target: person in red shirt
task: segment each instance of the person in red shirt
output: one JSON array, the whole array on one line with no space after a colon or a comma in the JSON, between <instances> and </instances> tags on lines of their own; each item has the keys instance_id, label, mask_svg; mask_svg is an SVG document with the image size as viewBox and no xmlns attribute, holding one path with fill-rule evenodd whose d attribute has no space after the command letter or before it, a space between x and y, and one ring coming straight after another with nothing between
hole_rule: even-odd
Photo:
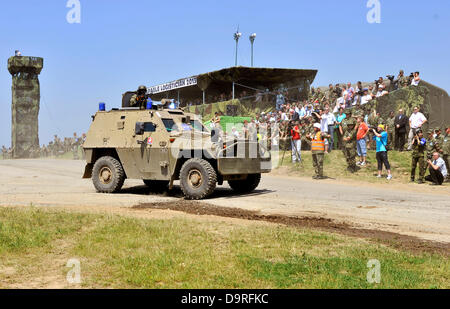
<instances>
[{"instance_id":1,"label":"person in red shirt","mask_svg":"<svg viewBox=\"0 0 450 309\"><path fill-rule=\"evenodd\" d=\"M362 118L361 116L357 118L358 129L357 134L357 153L360 158L360 162L357 163L357 165L364 166L366 165L367 148L366 141L366 137L369 131L369 129L367 125L364 121L363 116Z\"/></svg>"},{"instance_id":2,"label":"person in red shirt","mask_svg":"<svg viewBox=\"0 0 450 309\"><path fill-rule=\"evenodd\" d=\"M300 163L301 161L301 141L300 126L300 122L296 121L294 126L291 131L291 141L292 157L292 161L293 163L297 162Z\"/></svg>"}]
</instances>

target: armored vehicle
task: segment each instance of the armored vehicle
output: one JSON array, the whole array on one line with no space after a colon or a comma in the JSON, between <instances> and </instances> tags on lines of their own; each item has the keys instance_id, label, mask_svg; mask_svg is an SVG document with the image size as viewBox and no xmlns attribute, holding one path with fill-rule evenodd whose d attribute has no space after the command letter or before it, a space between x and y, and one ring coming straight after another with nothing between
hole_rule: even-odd
<instances>
[{"instance_id":1,"label":"armored vehicle","mask_svg":"<svg viewBox=\"0 0 450 309\"><path fill-rule=\"evenodd\" d=\"M217 131L210 132L194 114L185 113L182 109L170 108L164 99L160 105L154 105L146 109L130 108L115 109L108 111L98 111L95 115L83 146L87 163L83 178L91 178L97 191L103 193L114 193L120 191L125 179L141 179L151 189L157 191L173 188L174 181L179 180L185 198L197 200L208 197L215 189L217 184L222 185L225 180L236 192L251 192L259 185L261 174L271 172L271 155L260 143L246 140L227 140L218 136Z\"/></svg>"}]
</instances>

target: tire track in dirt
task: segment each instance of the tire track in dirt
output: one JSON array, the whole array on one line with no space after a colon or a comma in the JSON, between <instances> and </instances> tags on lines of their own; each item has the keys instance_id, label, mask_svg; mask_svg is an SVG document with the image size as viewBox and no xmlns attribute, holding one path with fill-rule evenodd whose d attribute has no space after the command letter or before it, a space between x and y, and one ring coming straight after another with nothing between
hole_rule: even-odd
<instances>
[{"instance_id":1,"label":"tire track in dirt","mask_svg":"<svg viewBox=\"0 0 450 309\"><path fill-rule=\"evenodd\" d=\"M187 213L197 215L207 215L248 220L253 221L262 221L294 227L316 229L328 232L341 234L347 236L367 239L376 241L399 250L406 250L415 253L424 253L439 254L448 257L450 256L450 244L425 240L415 237L391 232L372 229L356 228L345 222L337 222L331 219L316 217L302 217L279 215L263 215L256 211L216 206L202 202L183 200L169 202L164 202L142 203L131 208L135 210L155 209L162 210L169 210Z\"/></svg>"}]
</instances>

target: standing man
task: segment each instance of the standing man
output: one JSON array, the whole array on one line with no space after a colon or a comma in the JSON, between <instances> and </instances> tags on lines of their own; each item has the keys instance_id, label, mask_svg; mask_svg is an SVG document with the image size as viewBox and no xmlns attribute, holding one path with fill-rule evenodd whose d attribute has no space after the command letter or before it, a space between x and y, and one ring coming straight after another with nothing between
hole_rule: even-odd
<instances>
[{"instance_id":1,"label":"standing man","mask_svg":"<svg viewBox=\"0 0 450 309\"><path fill-rule=\"evenodd\" d=\"M404 77L404 70L400 70L399 74L396 81L393 82L396 84L397 84L398 89L407 87L408 85L408 79L405 75Z\"/></svg>"},{"instance_id":2,"label":"standing man","mask_svg":"<svg viewBox=\"0 0 450 309\"><path fill-rule=\"evenodd\" d=\"M279 90L276 97L276 110L279 111L280 111L282 107L285 103L285 99L283 95Z\"/></svg>"},{"instance_id":3,"label":"standing man","mask_svg":"<svg viewBox=\"0 0 450 309\"><path fill-rule=\"evenodd\" d=\"M71 141L72 146L73 160L77 160L79 159L78 152L78 148L80 144L76 132L75 132Z\"/></svg>"},{"instance_id":4,"label":"standing man","mask_svg":"<svg viewBox=\"0 0 450 309\"><path fill-rule=\"evenodd\" d=\"M361 166L365 166L366 164L367 149L366 138L369 131L369 129L362 116L359 116L357 119L358 128L357 131L357 153L360 158L360 160L357 164Z\"/></svg>"},{"instance_id":5,"label":"standing man","mask_svg":"<svg viewBox=\"0 0 450 309\"><path fill-rule=\"evenodd\" d=\"M292 159L292 163L301 163L301 141L300 122L296 121L294 126L291 130L291 139Z\"/></svg>"},{"instance_id":6,"label":"standing man","mask_svg":"<svg viewBox=\"0 0 450 309\"><path fill-rule=\"evenodd\" d=\"M432 160L427 160L429 170L430 174L429 176L425 177L425 180L430 181L433 183L430 185L442 185L442 184L448 173L444 160L441 158L439 153L434 151L433 155Z\"/></svg>"},{"instance_id":7,"label":"standing man","mask_svg":"<svg viewBox=\"0 0 450 309\"><path fill-rule=\"evenodd\" d=\"M325 133L322 133L320 129L321 127L319 123L314 123L314 133L307 136L311 141L312 158L313 162L313 166L315 170L315 176L312 178L318 180L327 178L323 176L323 164L325 149L325 138L329 138L329 135Z\"/></svg>"},{"instance_id":8,"label":"standing man","mask_svg":"<svg viewBox=\"0 0 450 309\"><path fill-rule=\"evenodd\" d=\"M443 151L443 159L446 164L447 172L449 172L450 170L450 126L447 126L446 129L446 135L444 138L442 147ZM450 173L449 175L448 173L446 182L450 182Z\"/></svg>"},{"instance_id":9,"label":"standing man","mask_svg":"<svg viewBox=\"0 0 450 309\"><path fill-rule=\"evenodd\" d=\"M395 128L395 149L401 152L404 150L405 141L405 137L407 128L408 120L406 116L404 114L403 109L400 109L398 114L395 118L394 122Z\"/></svg>"},{"instance_id":10,"label":"standing man","mask_svg":"<svg viewBox=\"0 0 450 309\"><path fill-rule=\"evenodd\" d=\"M412 148L412 143L413 139L416 134L416 130L422 128L422 127L427 121L426 117L421 113L419 107L414 107L413 114L411 115L409 120L410 130L408 137L408 150L409 152Z\"/></svg>"},{"instance_id":11,"label":"standing man","mask_svg":"<svg viewBox=\"0 0 450 309\"><path fill-rule=\"evenodd\" d=\"M348 166L347 169L349 172L353 173L357 172L356 159L357 137L356 123L354 119L351 118L346 121L346 128L342 130L343 139L344 145L344 152Z\"/></svg>"},{"instance_id":12,"label":"standing man","mask_svg":"<svg viewBox=\"0 0 450 309\"><path fill-rule=\"evenodd\" d=\"M423 135L422 130L417 130L417 135L414 137L412 147L413 152L412 153L411 177L411 182L415 182L416 169L418 163L419 166L419 177L418 184L424 184L425 168L425 154L426 146L427 142Z\"/></svg>"},{"instance_id":13,"label":"standing man","mask_svg":"<svg viewBox=\"0 0 450 309\"><path fill-rule=\"evenodd\" d=\"M334 114L330 112L329 107L327 107L326 106L324 115L321 117L326 117L327 119L327 124L328 126L327 131L330 136L329 141L329 147L328 151L330 152L333 150L334 146L334 130L336 123L336 118Z\"/></svg>"},{"instance_id":14,"label":"standing man","mask_svg":"<svg viewBox=\"0 0 450 309\"><path fill-rule=\"evenodd\" d=\"M388 133L388 145L389 149L393 149L393 144L395 144L394 133L395 135L395 116L393 111L391 111L387 120L386 119L386 124L387 128L386 129Z\"/></svg>"},{"instance_id":15,"label":"standing man","mask_svg":"<svg viewBox=\"0 0 450 309\"><path fill-rule=\"evenodd\" d=\"M338 149L343 149L342 135L339 128L340 128L342 122L346 119L347 115L344 112L344 108L340 107L342 108L339 108L339 112L337 117L336 120L336 127L335 127L337 135L337 145Z\"/></svg>"}]
</instances>

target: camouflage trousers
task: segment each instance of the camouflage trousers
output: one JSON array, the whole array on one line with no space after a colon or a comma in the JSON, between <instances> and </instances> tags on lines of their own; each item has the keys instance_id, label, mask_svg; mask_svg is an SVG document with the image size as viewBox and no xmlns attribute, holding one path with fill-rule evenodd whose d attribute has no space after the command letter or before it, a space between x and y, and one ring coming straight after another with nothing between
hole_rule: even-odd
<instances>
[{"instance_id":1,"label":"camouflage trousers","mask_svg":"<svg viewBox=\"0 0 450 309\"><path fill-rule=\"evenodd\" d=\"M323 169L324 153L314 153L313 151L312 155L313 167L314 167L316 176L321 177L323 176Z\"/></svg>"},{"instance_id":2,"label":"camouflage trousers","mask_svg":"<svg viewBox=\"0 0 450 309\"><path fill-rule=\"evenodd\" d=\"M78 146L73 146L72 150L73 154L73 158L74 160L78 160L79 159L78 152Z\"/></svg>"},{"instance_id":3,"label":"camouflage trousers","mask_svg":"<svg viewBox=\"0 0 450 309\"><path fill-rule=\"evenodd\" d=\"M356 158L357 154L356 150L356 146L352 144L353 145L346 146L343 151L345 156L348 168L349 169L353 171L357 170L356 169Z\"/></svg>"},{"instance_id":4,"label":"camouflage trousers","mask_svg":"<svg viewBox=\"0 0 450 309\"><path fill-rule=\"evenodd\" d=\"M412 156L411 175L411 180L413 180L415 179L417 163L419 166L419 180L423 181L424 179L426 168L424 155L419 156L415 155Z\"/></svg>"}]
</instances>

